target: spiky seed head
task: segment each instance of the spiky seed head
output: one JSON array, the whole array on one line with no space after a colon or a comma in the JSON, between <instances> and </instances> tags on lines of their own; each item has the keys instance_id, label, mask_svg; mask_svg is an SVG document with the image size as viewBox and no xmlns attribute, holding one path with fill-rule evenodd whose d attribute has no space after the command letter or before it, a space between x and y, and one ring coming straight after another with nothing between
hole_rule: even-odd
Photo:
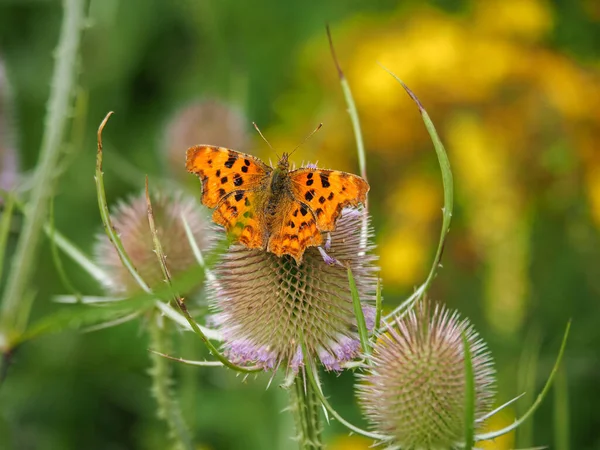
<instances>
[{"instance_id":1,"label":"spiky seed head","mask_svg":"<svg viewBox=\"0 0 600 450\"><path fill-rule=\"evenodd\" d=\"M157 233L167 260L167 265L173 278L198 264L185 231L182 216L185 218L199 248L204 251L212 245L214 233L201 207L194 198L178 193L152 194L152 206ZM119 203L111 214L112 224L119 235L125 249L135 267L145 282L152 288L164 283L164 277L154 250L153 238L149 227L145 194L141 194ZM116 295L131 294L139 291L140 287L122 264L116 251L105 233L99 233L95 248L96 261L109 275L110 282L105 286L109 292Z\"/></svg>"},{"instance_id":2,"label":"spiky seed head","mask_svg":"<svg viewBox=\"0 0 600 450\"><path fill-rule=\"evenodd\" d=\"M246 151L249 141L247 130L248 121L238 108L225 102L214 99L207 99L193 102L176 112L167 125L164 144L169 168L174 175L185 180L189 180L189 176L181 162L182 150L200 144L218 145L240 151Z\"/></svg>"},{"instance_id":3,"label":"spiky seed head","mask_svg":"<svg viewBox=\"0 0 600 450\"><path fill-rule=\"evenodd\" d=\"M371 365L366 365L366 372L360 376L358 387L359 401L367 417L376 431L393 437L395 445L403 449L449 449L462 440L464 432L465 398L465 376L462 332L466 336L470 349L475 382L476 403L475 418L481 417L491 409L494 395L495 375L492 358L485 344L467 320L461 320L458 314L438 305L432 307L428 301L423 301L402 320L397 320L379 337L371 357Z\"/></svg>"},{"instance_id":4,"label":"spiky seed head","mask_svg":"<svg viewBox=\"0 0 600 450\"><path fill-rule=\"evenodd\" d=\"M307 249L300 265L287 255L280 257L262 250L252 250L240 245L233 245L214 268L215 277L209 290L212 294L211 303L217 311L212 320L223 334L225 350L229 358L239 364L248 363L258 364L267 370L285 367L287 371L296 372L303 363L302 342L304 342L311 358L322 363L326 369L340 371L343 363L355 357L359 351L360 345L346 268L325 263L318 249L314 247ZM332 232L330 255L352 268L368 328L373 329L378 266L374 265L377 258L371 252L374 246L360 232L366 212L346 208L338 221L336 231Z\"/></svg>"}]
</instances>

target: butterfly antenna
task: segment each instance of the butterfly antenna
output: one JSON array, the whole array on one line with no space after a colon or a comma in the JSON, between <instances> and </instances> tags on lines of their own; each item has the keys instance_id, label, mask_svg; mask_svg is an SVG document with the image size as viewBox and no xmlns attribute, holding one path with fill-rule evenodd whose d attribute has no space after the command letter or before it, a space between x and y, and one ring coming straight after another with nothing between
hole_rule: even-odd
<instances>
[{"instance_id":1,"label":"butterfly antenna","mask_svg":"<svg viewBox=\"0 0 600 450\"><path fill-rule=\"evenodd\" d=\"M264 136L260 130L255 122L252 122L252 123L254 127L257 131L261 137L267 144L273 152L275 152L277 156L277 154L274 149L269 142ZM279 156L278 157L279 159Z\"/></svg>"},{"instance_id":2,"label":"butterfly antenna","mask_svg":"<svg viewBox=\"0 0 600 450\"><path fill-rule=\"evenodd\" d=\"M319 123L319 125L308 135L304 138L302 142L295 147L289 154L289 157L310 138L318 131L322 128L323 124L324 123Z\"/></svg>"}]
</instances>

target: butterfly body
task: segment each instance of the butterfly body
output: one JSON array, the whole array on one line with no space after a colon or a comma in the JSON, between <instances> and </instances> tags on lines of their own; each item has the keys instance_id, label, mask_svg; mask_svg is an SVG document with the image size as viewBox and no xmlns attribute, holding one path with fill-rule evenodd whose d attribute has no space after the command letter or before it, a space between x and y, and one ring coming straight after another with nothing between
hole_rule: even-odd
<instances>
[{"instance_id":1,"label":"butterfly body","mask_svg":"<svg viewBox=\"0 0 600 450\"><path fill-rule=\"evenodd\" d=\"M322 233L335 230L335 223L343 207L364 203L369 187L366 181L358 176L338 171L325 170L307 167L289 171L289 155L284 153L274 168L255 157L221 147L201 145L190 148L187 152L186 168L190 172L198 175L202 182L202 203L211 208L215 208L212 217L214 222L225 227L231 240L242 244L249 248L260 248L281 256L287 254L292 256L299 264L306 248L323 244Z\"/></svg>"}]
</instances>

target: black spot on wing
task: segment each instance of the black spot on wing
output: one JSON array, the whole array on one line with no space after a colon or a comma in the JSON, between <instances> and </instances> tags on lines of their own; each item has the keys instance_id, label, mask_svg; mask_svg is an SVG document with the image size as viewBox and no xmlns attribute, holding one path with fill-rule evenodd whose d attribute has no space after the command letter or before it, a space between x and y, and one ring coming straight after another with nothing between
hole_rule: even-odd
<instances>
[{"instance_id":1,"label":"black spot on wing","mask_svg":"<svg viewBox=\"0 0 600 450\"><path fill-rule=\"evenodd\" d=\"M325 197L321 196L319 199L319 203L321 204L325 203L326 200Z\"/></svg>"},{"instance_id":2,"label":"black spot on wing","mask_svg":"<svg viewBox=\"0 0 600 450\"><path fill-rule=\"evenodd\" d=\"M219 177L221 175L221 171L219 168L216 172L216 176Z\"/></svg>"},{"instance_id":3,"label":"black spot on wing","mask_svg":"<svg viewBox=\"0 0 600 450\"><path fill-rule=\"evenodd\" d=\"M307 205L302 204L300 210L300 212L302 216L306 216L307 212L308 214L308 210L306 206Z\"/></svg>"},{"instance_id":4,"label":"black spot on wing","mask_svg":"<svg viewBox=\"0 0 600 450\"><path fill-rule=\"evenodd\" d=\"M233 179L233 181L234 185L239 187L240 186L243 184L243 178L238 174L234 174Z\"/></svg>"},{"instance_id":5,"label":"black spot on wing","mask_svg":"<svg viewBox=\"0 0 600 450\"><path fill-rule=\"evenodd\" d=\"M309 178L306 182L307 187L308 186L311 186L314 182L314 180L310 179Z\"/></svg>"},{"instance_id":6,"label":"black spot on wing","mask_svg":"<svg viewBox=\"0 0 600 450\"><path fill-rule=\"evenodd\" d=\"M244 197L244 193L242 192L237 192L234 197L236 201L237 202L238 202Z\"/></svg>"},{"instance_id":7,"label":"black spot on wing","mask_svg":"<svg viewBox=\"0 0 600 450\"><path fill-rule=\"evenodd\" d=\"M306 201L308 201L310 202L314 197L315 190L310 190L306 192L305 197Z\"/></svg>"},{"instance_id":8,"label":"black spot on wing","mask_svg":"<svg viewBox=\"0 0 600 450\"><path fill-rule=\"evenodd\" d=\"M330 187L329 176L327 173L321 173L320 176L322 187L326 188L329 187Z\"/></svg>"},{"instance_id":9,"label":"black spot on wing","mask_svg":"<svg viewBox=\"0 0 600 450\"><path fill-rule=\"evenodd\" d=\"M331 192L327 198L327 200L331 201L334 197L334 192Z\"/></svg>"},{"instance_id":10,"label":"black spot on wing","mask_svg":"<svg viewBox=\"0 0 600 450\"><path fill-rule=\"evenodd\" d=\"M234 154L230 153L229 156L228 160L224 163L225 167L230 168L231 168L237 159L237 156Z\"/></svg>"},{"instance_id":11,"label":"black spot on wing","mask_svg":"<svg viewBox=\"0 0 600 450\"><path fill-rule=\"evenodd\" d=\"M245 173L249 172L248 171L248 167L246 166L242 166L241 171Z\"/></svg>"},{"instance_id":12,"label":"black spot on wing","mask_svg":"<svg viewBox=\"0 0 600 450\"><path fill-rule=\"evenodd\" d=\"M223 197L226 193L226 191L225 190L221 188L220 190L219 188L218 195L219 193L219 197Z\"/></svg>"},{"instance_id":13,"label":"black spot on wing","mask_svg":"<svg viewBox=\"0 0 600 450\"><path fill-rule=\"evenodd\" d=\"M227 183L228 179L228 177L226 176L222 177L220 180L221 184L223 184Z\"/></svg>"}]
</instances>

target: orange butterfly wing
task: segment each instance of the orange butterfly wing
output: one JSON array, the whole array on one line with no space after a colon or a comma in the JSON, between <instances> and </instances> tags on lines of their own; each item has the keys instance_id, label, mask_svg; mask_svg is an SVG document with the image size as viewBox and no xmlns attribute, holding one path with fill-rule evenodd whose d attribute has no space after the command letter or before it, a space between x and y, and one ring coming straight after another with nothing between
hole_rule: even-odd
<instances>
[{"instance_id":1,"label":"orange butterfly wing","mask_svg":"<svg viewBox=\"0 0 600 450\"><path fill-rule=\"evenodd\" d=\"M317 226L320 231L334 231L337 218L345 206L357 206L366 201L366 195L370 188L367 182L359 176L339 171L317 169L311 168L301 168L290 173L292 192L295 198L309 206L316 218Z\"/></svg>"},{"instance_id":2,"label":"orange butterfly wing","mask_svg":"<svg viewBox=\"0 0 600 450\"><path fill-rule=\"evenodd\" d=\"M249 191L237 190L226 195L219 203L213 214L212 218L215 223L224 226L230 239L235 242L239 242L250 248L263 248L266 240L263 215L256 212L261 210L261 196L254 191Z\"/></svg>"},{"instance_id":3,"label":"orange butterfly wing","mask_svg":"<svg viewBox=\"0 0 600 450\"><path fill-rule=\"evenodd\" d=\"M202 203L210 208L215 208L226 195L238 190L252 190L258 188L271 173L272 168L253 156L238 152L222 147L201 145L192 147L187 150L186 167L187 171L198 175L202 182Z\"/></svg>"},{"instance_id":4,"label":"orange butterfly wing","mask_svg":"<svg viewBox=\"0 0 600 450\"><path fill-rule=\"evenodd\" d=\"M307 247L322 245L323 239L317 227L317 222L313 213L307 205L297 201L288 200L279 204L279 211L275 222L281 225L273 229L269 239L267 250L278 256L288 254L295 258L299 264L303 255Z\"/></svg>"}]
</instances>

